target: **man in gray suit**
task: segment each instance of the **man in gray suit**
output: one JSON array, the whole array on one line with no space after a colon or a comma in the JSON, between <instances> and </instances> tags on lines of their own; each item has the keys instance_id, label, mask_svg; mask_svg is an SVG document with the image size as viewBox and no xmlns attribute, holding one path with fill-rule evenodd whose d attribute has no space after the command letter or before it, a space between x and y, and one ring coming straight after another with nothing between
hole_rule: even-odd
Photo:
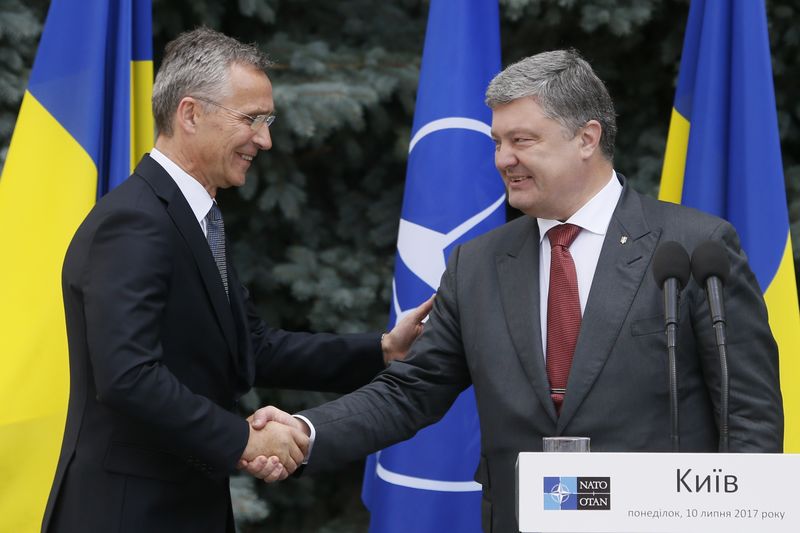
<instances>
[{"instance_id":1,"label":"man in gray suit","mask_svg":"<svg viewBox=\"0 0 800 533\"><path fill-rule=\"evenodd\" d=\"M728 354L730 381L730 450L738 452L781 452L783 437L783 413L779 381L777 348L769 328L763 298L732 226L724 220L678 205L661 202L635 192L624 177L614 171L612 162L616 129L614 105L602 81L574 50L540 53L508 67L490 83L485 101L493 110L492 135L496 143L495 163L506 185L510 204L526 215L456 248L450 256L428 324L405 361L394 363L367 386L323 406L300 413L315 439L306 471L312 472L352 460L412 436L417 430L440 419L460 392L474 384L481 427L481 456L475 478L483 487L483 529L488 532L517 531L514 509L514 464L519 451L537 451L544 436L572 435L589 437L594 451L671 451L669 385L662 291L650 273L658 244L675 240L691 251L703 241L713 240L725 247L731 263L731 274L724 290L728 313ZM705 293L694 280L682 292L677 356L681 451L717 452L719 435L720 366ZM553 303L570 290L551 291L551 278L565 277L551 268L563 251L551 250L552 231L566 224L576 225L574 241L565 245L572 262L576 340L570 342L568 329L551 315L565 312ZM562 384L551 364L572 343ZM261 425L268 415L259 411L254 424Z\"/></svg>"}]
</instances>

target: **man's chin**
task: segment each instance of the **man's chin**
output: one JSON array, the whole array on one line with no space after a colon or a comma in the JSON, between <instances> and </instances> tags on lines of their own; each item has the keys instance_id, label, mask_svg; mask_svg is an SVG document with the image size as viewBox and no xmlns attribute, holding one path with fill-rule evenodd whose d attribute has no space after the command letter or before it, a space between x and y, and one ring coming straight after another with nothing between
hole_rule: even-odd
<instances>
[{"instance_id":1,"label":"man's chin","mask_svg":"<svg viewBox=\"0 0 800 533\"><path fill-rule=\"evenodd\" d=\"M533 208L533 202L531 202L529 198L523 197L523 195L515 194L512 192L508 193L508 202L511 207L520 211L524 212L528 209Z\"/></svg>"},{"instance_id":2,"label":"man's chin","mask_svg":"<svg viewBox=\"0 0 800 533\"><path fill-rule=\"evenodd\" d=\"M509 199L509 205L513 208L521 212L526 215L536 218L539 217L544 218L548 218L542 215L539 205L534 202L528 201L522 201L518 198L511 196Z\"/></svg>"},{"instance_id":3,"label":"man's chin","mask_svg":"<svg viewBox=\"0 0 800 533\"><path fill-rule=\"evenodd\" d=\"M240 187L244 185L247 179L243 176L226 181L226 183L219 188L227 189L232 187L237 188L235 187Z\"/></svg>"}]
</instances>

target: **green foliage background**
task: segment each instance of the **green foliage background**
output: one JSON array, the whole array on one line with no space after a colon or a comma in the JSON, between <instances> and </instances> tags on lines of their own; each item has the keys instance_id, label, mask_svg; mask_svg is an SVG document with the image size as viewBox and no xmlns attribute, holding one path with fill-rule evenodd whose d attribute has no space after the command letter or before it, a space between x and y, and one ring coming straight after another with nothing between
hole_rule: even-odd
<instances>
[{"instance_id":1,"label":"green foliage background","mask_svg":"<svg viewBox=\"0 0 800 533\"><path fill-rule=\"evenodd\" d=\"M317 0L153 0L155 66L166 42L182 31L204 24L246 41L255 41L278 63L271 74L278 119L271 129L275 148L259 156L244 188L221 195L239 272L252 290L267 321L288 329L348 332L383 329L387 320L397 228L401 205L407 150L429 1ZM619 128L615 165L639 190L656 195L688 7L686 0L500 0L504 65L548 48L577 47L605 80L617 105ZM352 465L332 475L293 479L275 486L264 486L239 477L232 482L241 531L326 532L365 531L368 517L359 500L361 465ZM800 253L800 107L795 94L800 82L800 31L797 1L767 1L783 158L796 264ZM43 0L0 0L0 166L5 156L49 1ZM248 394L243 411L270 402L290 411L324 402L329 396L316 393L269 390ZM459 10L460 0L449 0Z\"/></svg>"}]
</instances>

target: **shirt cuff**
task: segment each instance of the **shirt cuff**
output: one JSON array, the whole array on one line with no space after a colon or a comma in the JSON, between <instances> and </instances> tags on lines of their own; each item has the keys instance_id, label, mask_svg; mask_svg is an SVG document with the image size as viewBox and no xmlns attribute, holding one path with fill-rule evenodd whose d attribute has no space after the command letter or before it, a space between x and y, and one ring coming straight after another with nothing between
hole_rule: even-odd
<instances>
[{"instance_id":1,"label":"shirt cuff","mask_svg":"<svg viewBox=\"0 0 800 533\"><path fill-rule=\"evenodd\" d=\"M302 464L307 464L309 460L311 454L315 439L316 433L315 428L311 421L304 416L300 415L293 415L294 418L301 420L306 423L310 430L309 443L307 454L305 456Z\"/></svg>"}]
</instances>

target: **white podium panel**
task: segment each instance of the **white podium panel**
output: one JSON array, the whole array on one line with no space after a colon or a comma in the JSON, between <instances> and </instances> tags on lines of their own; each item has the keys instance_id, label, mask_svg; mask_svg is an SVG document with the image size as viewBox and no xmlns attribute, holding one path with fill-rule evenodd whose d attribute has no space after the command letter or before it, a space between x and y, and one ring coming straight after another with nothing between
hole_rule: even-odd
<instances>
[{"instance_id":1,"label":"white podium panel","mask_svg":"<svg viewBox=\"0 0 800 533\"><path fill-rule=\"evenodd\" d=\"M717 454L665 453L519 453L517 467L517 517L521 532L578 533L706 533L711 532L740 533L800 533L800 495L796 481L800 476L800 454Z\"/></svg>"}]
</instances>

